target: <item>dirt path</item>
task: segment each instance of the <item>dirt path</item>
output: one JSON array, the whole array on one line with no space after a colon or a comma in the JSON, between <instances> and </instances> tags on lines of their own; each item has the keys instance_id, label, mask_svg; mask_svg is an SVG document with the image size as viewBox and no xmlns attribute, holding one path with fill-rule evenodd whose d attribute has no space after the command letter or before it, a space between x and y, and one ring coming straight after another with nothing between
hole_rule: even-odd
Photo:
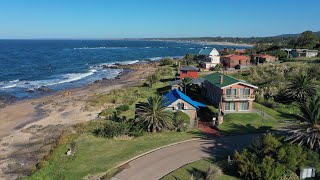
<instances>
[{"instance_id":1,"label":"dirt path","mask_svg":"<svg viewBox=\"0 0 320 180\"><path fill-rule=\"evenodd\" d=\"M218 155L232 154L235 149L241 149L250 143L254 137L259 135L242 135L240 136L234 136L224 137L212 139L205 139L187 142L164 148L146 155L134 160L123 166L123 170L112 178L112 180L143 180L141 179L155 180L159 179L176 169L189 163L199 160L203 158Z\"/></svg>"}]
</instances>

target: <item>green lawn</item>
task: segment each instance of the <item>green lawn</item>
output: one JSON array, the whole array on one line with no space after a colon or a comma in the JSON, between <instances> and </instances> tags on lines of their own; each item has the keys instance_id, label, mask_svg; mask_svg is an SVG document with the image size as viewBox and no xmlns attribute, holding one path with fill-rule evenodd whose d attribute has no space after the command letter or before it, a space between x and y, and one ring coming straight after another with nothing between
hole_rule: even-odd
<instances>
[{"instance_id":1,"label":"green lawn","mask_svg":"<svg viewBox=\"0 0 320 180\"><path fill-rule=\"evenodd\" d=\"M234 113L230 114L226 114L224 117L224 123L218 126L219 129L223 134L230 135L246 134L255 133L265 132L268 130L272 130L276 129L279 125L279 122L269 119L262 117L260 114L256 113Z\"/></svg>"},{"instance_id":2,"label":"green lawn","mask_svg":"<svg viewBox=\"0 0 320 180\"><path fill-rule=\"evenodd\" d=\"M259 110L264 113L268 114L269 115L276 120L277 120L281 121L294 119L294 118L291 114L291 116L288 114L281 113L275 110L264 106L260 104L254 102L253 104L253 108Z\"/></svg>"},{"instance_id":3,"label":"green lawn","mask_svg":"<svg viewBox=\"0 0 320 180\"><path fill-rule=\"evenodd\" d=\"M82 134L75 139L76 147L75 155L67 158L64 154L69 146L68 142L63 144L55 150L49 160L42 163L43 167L39 170L35 172L32 176L26 179L75 179L77 180L85 177L89 175L95 175L100 173L104 173L121 163L135 156L164 145L201 136L201 132L195 131L183 132L168 132L149 134L129 140L116 140L97 137L88 132Z\"/></svg>"},{"instance_id":4,"label":"green lawn","mask_svg":"<svg viewBox=\"0 0 320 180\"><path fill-rule=\"evenodd\" d=\"M185 180L190 179L193 174L193 176L194 178L199 177L199 180L204 180L206 176L206 173L210 165L213 165L212 160L208 159L205 159L197 161L184 166L170 173L161 179L164 180ZM218 180L239 180L236 177L229 175L223 173Z\"/></svg>"}]
</instances>

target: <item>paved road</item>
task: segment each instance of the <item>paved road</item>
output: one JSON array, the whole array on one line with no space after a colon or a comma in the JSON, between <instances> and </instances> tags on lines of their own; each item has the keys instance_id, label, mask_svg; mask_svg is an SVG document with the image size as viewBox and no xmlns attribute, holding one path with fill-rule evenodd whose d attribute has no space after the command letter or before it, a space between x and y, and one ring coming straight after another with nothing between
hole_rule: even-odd
<instances>
[{"instance_id":1,"label":"paved road","mask_svg":"<svg viewBox=\"0 0 320 180\"><path fill-rule=\"evenodd\" d=\"M241 136L234 136L224 137L212 139L204 139L183 143L165 148L159 150L146 155L134 160L123 166L123 170L114 177L113 176L112 180L156 180L164 176L174 170L182 166L187 164L201 159L207 157L214 155L222 155L226 154L231 153L236 149L240 149L250 143L253 138L258 135L243 135Z\"/></svg>"}]
</instances>

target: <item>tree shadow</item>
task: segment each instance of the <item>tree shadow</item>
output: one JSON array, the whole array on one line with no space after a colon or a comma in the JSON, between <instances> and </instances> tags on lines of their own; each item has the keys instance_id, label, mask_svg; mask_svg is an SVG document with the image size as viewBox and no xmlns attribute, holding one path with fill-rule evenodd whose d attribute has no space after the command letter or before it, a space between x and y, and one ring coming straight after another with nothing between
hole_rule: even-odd
<instances>
[{"instance_id":1,"label":"tree shadow","mask_svg":"<svg viewBox=\"0 0 320 180\"><path fill-rule=\"evenodd\" d=\"M167 92L171 90L171 86L166 86L164 87L158 88L157 90L157 94L162 95L166 94Z\"/></svg>"},{"instance_id":2,"label":"tree shadow","mask_svg":"<svg viewBox=\"0 0 320 180\"><path fill-rule=\"evenodd\" d=\"M219 125L218 127L219 131L223 134L230 135L239 135L248 134L259 133L263 133L271 131L273 131L273 127L269 126L264 126L256 127L250 124L248 124L244 125L231 123L227 126L231 129L231 131L223 130L224 129L219 129Z\"/></svg>"},{"instance_id":3,"label":"tree shadow","mask_svg":"<svg viewBox=\"0 0 320 180\"><path fill-rule=\"evenodd\" d=\"M166 79L161 79L160 82L169 82L177 80L174 78L168 78Z\"/></svg>"}]
</instances>

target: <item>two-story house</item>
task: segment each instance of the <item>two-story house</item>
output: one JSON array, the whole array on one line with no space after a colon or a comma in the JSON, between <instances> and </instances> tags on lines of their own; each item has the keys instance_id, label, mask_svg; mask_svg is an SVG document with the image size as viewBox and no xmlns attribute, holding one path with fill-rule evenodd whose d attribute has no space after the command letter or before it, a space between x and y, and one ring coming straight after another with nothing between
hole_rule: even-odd
<instances>
[{"instance_id":1,"label":"two-story house","mask_svg":"<svg viewBox=\"0 0 320 180\"><path fill-rule=\"evenodd\" d=\"M205 57L200 64L201 68L208 70L211 68L213 68L218 64L220 64L220 57L219 52L214 48L210 48L206 47L202 49L201 49L199 53L199 55L201 55Z\"/></svg>"},{"instance_id":2,"label":"two-story house","mask_svg":"<svg viewBox=\"0 0 320 180\"><path fill-rule=\"evenodd\" d=\"M230 54L229 55L223 56L222 61L223 65L226 67L231 68L235 68L239 67L239 68L247 66L251 66L250 57L242 55Z\"/></svg>"},{"instance_id":3,"label":"two-story house","mask_svg":"<svg viewBox=\"0 0 320 180\"><path fill-rule=\"evenodd\" d=\"M207 98L211 103L218 108L221 108L222 113L243 112L248 112L252 111L253 105L253 100L255 99L254 90L259 87L252 85L245 82L223 74L217 72L217 73L210 74L203 77L205 80L203 84L204 88L204 92Z\"/></svg>"}]
</instances>

